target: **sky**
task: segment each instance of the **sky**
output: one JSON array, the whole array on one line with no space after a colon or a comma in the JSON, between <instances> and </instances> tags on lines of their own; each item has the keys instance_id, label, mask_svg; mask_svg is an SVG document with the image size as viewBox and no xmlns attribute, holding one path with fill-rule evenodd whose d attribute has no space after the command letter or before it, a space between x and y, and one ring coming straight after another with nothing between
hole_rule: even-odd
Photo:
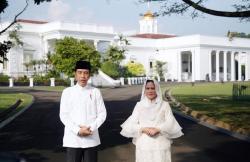
<instances>
[{"instance_id":1,"label":"sky","mask_svg":"<svg viewBox=\"0 0 250 162\"><path fill-rule=\"evenodd\" d=\"M102 25L109 26L113 26L115 31L119 33L124 31L139 32L139 21L141 18L140 14L145 13L148 9L147 4L138 3L138 0L52 0L52 2L45 2L39 5L34 5L33 0L29 0L30 2L28 9L18 18L45 21L59 21ZM212 16L205 14L198 18L192 19L188 14L182 15L184 16L177 15L158 17L158 33L181 35L187 35L196 34L220 36L225 36L228 30L238 32L250 33L250 22L242 22L236 18L229 18ZM9 0L9 6L0 17L1 21L5 21L12 20L17 13L25 6L25 0ZM237 3L237 0L209 0L208 8L209 7L220 10L227 10L231 9L229 3L233 2ZM151 2L150 9L153 12L159 11L160 5L158 2Z\"/></svg>"}]
</instances>

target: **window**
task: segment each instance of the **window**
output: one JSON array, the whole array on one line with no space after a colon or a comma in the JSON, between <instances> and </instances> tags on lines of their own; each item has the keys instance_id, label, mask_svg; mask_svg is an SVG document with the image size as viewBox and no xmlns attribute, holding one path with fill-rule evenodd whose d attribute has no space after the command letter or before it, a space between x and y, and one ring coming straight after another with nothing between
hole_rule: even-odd
<instances>
[{"instance_id":1,"label":"window","mask_svg":"<svg viewBox=\"0 0 250 162\"><path fill-rule=\"evenodd\" d=\"M33 51L31 51L25 50L24 53L23 57L23 61L24 63L28 63L32 61L33 59Z\"/></svg>"},{"instance_id":2,"label":"window","mask_svg":"<svg viewBox=\"0 0 250 162\"><path fill-rule=\"evenodd\" d=\"M153 63L154 62L150 61L150 69L154 68L153 67Z\"/></svg>"},{"instance_id":3,"label":"window","mask_svg":"<svg viewBox=\"0 0 250 162\"><path fill-rule=\"evenodd\" d=\"M137 60L135 56L136 55L131 55L130 57L130 61L133 62L135 62Z\"/></svg>"}]
</instances>

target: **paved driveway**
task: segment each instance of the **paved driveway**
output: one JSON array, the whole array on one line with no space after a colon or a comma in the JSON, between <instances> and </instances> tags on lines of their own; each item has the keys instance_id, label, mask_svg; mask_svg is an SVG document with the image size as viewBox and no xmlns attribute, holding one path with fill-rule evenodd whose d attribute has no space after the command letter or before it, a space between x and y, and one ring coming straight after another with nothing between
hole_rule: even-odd
<instances>
[{"instance_id":1,"label":"paved driveway","mask_svg":"<svg viewBox=\"0 0 250 162\"><path fill-rule=\"evenodd\" d=\"M11 89L14 91L23 91L32 94L35 98L35 103L26 111L12 122L0 130L0 154L8 154L12 156L20 156L24 158L29 162L65 162L65 150L61 147L62 143L63 127L59 119L59 103L61 92L51 92L28 90L30 89L22 90ZM181 117L177 116L177 119L184 130L185 136L175 140L172 149L172 162L245 162L250 161L250 144L220 133L200 125ZM103 126L100 129L102 144L99 149L99 162L134 162L134 146L129 142L132 141L119 135L120 129L120 125L131 113L136 102L140 98L141 86L133 86L133 87L110 89L103 89L102 91L108 113L107 119Z\"/></svg>"}]
</instances>

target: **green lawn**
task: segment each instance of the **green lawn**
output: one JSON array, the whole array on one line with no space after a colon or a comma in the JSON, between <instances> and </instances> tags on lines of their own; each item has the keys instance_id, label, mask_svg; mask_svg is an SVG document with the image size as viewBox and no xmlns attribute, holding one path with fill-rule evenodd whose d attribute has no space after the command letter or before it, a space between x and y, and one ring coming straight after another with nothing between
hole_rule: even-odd
<instances>
[{"instance_id":1,"label":"green lawn","mask_svg":"<svg viewBox=\"0 0 250 162\"><path fill-rule=\"evenodd\" d=\"M196 84L193 86L190 84L180 85L166 86L162 89L171 88L172 94L178 101L184 104L192 109L209 116L214 118L228 123L236 127L240 127L246 129L250 131L250 101L236 101L232 100L232 83L224 83L226 84L218 83L210 83L206 84Z\"/></svg>"},{"instance_id":2,"label":"green lawn","mask_svg":"<svg viewBox=\"0 0 250 162\"><path fill-rule=\"evenodd\" d=\"M27 94L19 93L12 93L8 94L4 93L5 94L1 93L0 94L0 112L1 112L5 110L15 103L18 99L21 99L22 101L20 105L18 106L17 111L25 107L32 102L32 96Z\"/></svg>"},{"instance_id":3,"label":"green lawn","mask_svg":"<svg viewBox=\"0 0 250 162\"><path fill-rule=\"evenodd\" d=\"M61 86L57 86L53 87L47 86L35 86L34 89L38 90L51 91L61 91L67 87Z\"/></svg>"}]
</instances>

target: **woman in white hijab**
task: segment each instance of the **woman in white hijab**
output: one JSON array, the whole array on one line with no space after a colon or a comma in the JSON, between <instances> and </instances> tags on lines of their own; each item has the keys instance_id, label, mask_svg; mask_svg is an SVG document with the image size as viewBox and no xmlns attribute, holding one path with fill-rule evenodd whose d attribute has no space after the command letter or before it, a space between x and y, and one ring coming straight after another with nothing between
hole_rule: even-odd
<instances>
[{"instance_id":1,"label":"woman in white hijab","mask_svg":"<svg viewBox=\"0 0 250 162\"><path fill-rule=\"evenodd\" d=\"M174 117L168 102L162 100L162 96L160 87L158 83L154 80L146 80L146 81L143 87L141 98L140 102L137 103L131 116L121 125L122 129L121 134L126 137L133 138L133 142L136 146L136 162L171 162L171 139L179 137L183 135L182 129Z\"/></svg>"}]
</instances>

